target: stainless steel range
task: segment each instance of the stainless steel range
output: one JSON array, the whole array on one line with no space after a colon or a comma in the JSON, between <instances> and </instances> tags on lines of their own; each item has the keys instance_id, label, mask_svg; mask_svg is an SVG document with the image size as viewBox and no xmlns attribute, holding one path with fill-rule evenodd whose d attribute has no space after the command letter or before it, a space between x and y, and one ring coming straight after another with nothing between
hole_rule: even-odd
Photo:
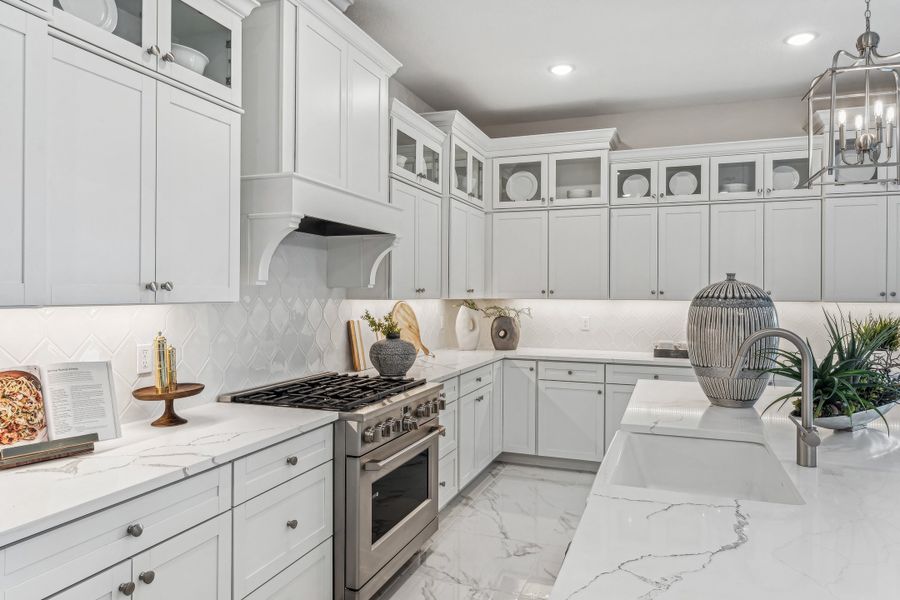
<instances>
[{"instance_id":1,"label":"stainless steel range","mask_svg":"<svg viewBox=\"0 0 900 600\"><path fill-rule=\"evenodd\" d=\"M437 529L438 437L445 432L437 420L442 401L438 398L443 386L412 379L393 379L331 373L322 374L220 397L222 401L338 411L340 415L335 428L334 468L335 494L335 529L334 584L336 600L369 600L414 555Z\"/></svg>"}]
</instances>

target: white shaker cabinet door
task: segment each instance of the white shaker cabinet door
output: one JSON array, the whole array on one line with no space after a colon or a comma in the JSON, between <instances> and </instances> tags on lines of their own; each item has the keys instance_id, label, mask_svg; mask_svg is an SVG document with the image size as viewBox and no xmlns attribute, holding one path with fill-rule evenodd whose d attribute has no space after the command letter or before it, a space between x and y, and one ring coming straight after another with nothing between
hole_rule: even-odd
<instances>
[{"instance_id":1,"label":"white shaker cabinet door","mask_svg":"<svg viewBox=\"0 0 900 600\"><path fill-rule=\"evenodd\" d=\"M387 196L388 171L387 167L389 131L388 84L381 68L355 48L349 47L347 97L348 108L347 127L347 186L349 190L368 198L385 201Z\"/></svg>"},{"instance_id":2,"label":"white shaker cabinet door","mask_svg":"<svg viewBox=\"0 0 900 600\"><path fill-rule=\"evenodd\" d=\"M701 289L709 284L709 208L703 204L699 206L668 206L659 208L659 259L658 298L665 300L689 300Z\"/></svg>"},{"instance_id":3,"label":"white shaker cabinet door","mask_svg":"<svg viewBox=\"0 0 900 600\"><path fill-rule=\"evenodd\" d=\"M416 252L415 259L415 289L419 292L405 298L441 298L441 199L429 193L419 191L417 195L415 213L416 226L415 241Z\"/></svg>"},{"instance_id":4,"label":"white shaker cabinet door","mask_svg":"<svg viewBox=\"0 0 900 600\"><path fill-rule=\"evenodd\" d=\"M738 280L762 287L764 282L764 225L765 203L741 203L739 204L715 204L710 207L710 269L709 276L711 281L723 281L728 273L735 273Z\"/></svg>"},{"instance_id":5,"label":"white shaker cabinet door","mask_svg":"<svg viewBox=\"0 0 900 600\"><path fill-rule=\"evenodd\" d=\"M614 299L655 299L657 295L657 255L658 239L657 208L616 208L610 210L610 297Z\"/></svg>"},{"instance_id":6,"label":"white shaker cabinet door","mask_svg":"<svg viewBox=\"0 0 900 600\"><path fill-rule=\"evenodd\" d=\"M900 301L900 197L889 197L888 202L888 268L887 281L888 300L892 302Z\"/></svg>"},{"instance_id":7,"label":"white shaker cabinet door","mask_svg":"<svg viewBox=\"0 0 900 600\"><path fill-rule=\"evenodd\" d=\"M883 197L863 197L859 198L828 198L824 200L823 255L823 295L825 301L877 302L886 300L887 250L887 200Z\"/></svg>"},{"instance_id":8,"label":"white shaker cabinet door","mask_svg":"<svg viewBox=\"0 0 900 600\"><path fill-rule=\"evenodd\" d=\"M483 297L485 293L485 217L483 212L479 209L471 207L466 207L467 215L466 225L467 233L466 274L467 295L474 297Z\"/></svg>"},{"instance_id":9,"label":"white shaker cabinet door","mask_svg":"<svg viewBox=\"0 0 900 600\"><path fill-rule=\"evenodd\" d=\"M547 238L548 215L546 211L523 212L495 213L493 217L493 251L492 255L493 293L498 298L547 298L548 248Z\"/></svg>"},{"instance_id":10,"label":"white shaker cabinet door","mask_svg":"<svg viewBox=\"0 0 900 600\"><path fill-rule=\"evenodd\" d=\"M608 236L609 208L595 209L565 210L549 212L549 293L551 298L574 298L595 299L608 297L609 262L608 257Z\"/></svg>"},{"instance_id":11,"label":"white shaker cabinet door","mask_svg":"<svg viewBox=\"0 0 900 600\"><path fill-rule=\"evenodd\" d=\"M766 203L765 232L765 290L775 301L817 301L821 299L821 200L807 200L805 201L776 202Z\"/></svg>"},{"instance_id":12,"label":"white shaker cabinet door","mask_svg":"<svg viewBox=\"0 0 900 600\"><path fill-rule=\"evenodd\" d=\"M497 361L492 366L493 371L492 382L492 401L491 408L492 412L491 421L492 426L491 437L491 454L492 460L502 452L503 440L503 365L505 361Z\"/></svg>"},{"instance_id":13,"label":"white shaker cabinet door","mask_svg":"<svg viewBox=\"0 0 900 600\"><path fill-rule=\"evenodd\" d=\"M47 100L46 79L49 40L46 36L46 21L4 4L0 4L0 129L3 139L0 149L0 210L5 224L0 243L0 306L44 303L43 276L44 205L46 172L44 168L46 105Z\"/></svg>"},{"instance_id":14,"label":"white shaker cabinet door","mask_svg":"<svg viewBox=\"0 0 900 600\"><path fill-rule=\"evenodd\" d=\"M467 242L469 223L469 215L466 205L457 200L451 200L450 204L448 229L449 229L448 255L449 271L449 298L465 298L471 296L468 292L468 255L470 251Z\"/></svg>"},{"instance_id":15,"label":"white shaker cabinet door","mask_svg":"<svg viewBox=\"0 0 900 600\"><path fill-rule=\"evenodd\" d=\"M158 85L157 162L156 279L159 283L158 300L162 302L216 302L237 301L239 291L239 186L240 118L239 114L163 84Z\"/></svg>"},{"instance_id":16,"label":"white shaker cabinet door","mask_svg":"<svg viewBox=\"0 0 900 600\"><path fill-rule=\"evenodd\" d=\"M416 228L416 213L417 189L411 185L392 179L391 184L391 203L403 210L397 217L398 226L398 245L390 252L390 298L416 298Z\"/></svg>"},{"instance_id":17,"label":"white shaker cabinet door","mask_svg":"<svg viewBox=\"0 0 900 600\"><path fill-rule=\"evenodd\" d=\"M604 414L603 383L592 383L549 381L539 381L538 386L538 456L594 461L601 461L604 451Z\"/></svg>"},{"instance_id":18,"label":"white shaker cabinet door","mask_svg":"<svg viewBox=\"0 0 900 600\"><path fill-rule=\"evenodd\" d=\"M503 361L502 418L502 451L524 454L536 454L536 365L535 361L513 360L508 359Z\"/></svg>"},{"instance_id":19,"label":"white shaker cabinet door","mask_svg":"<svg viewBox=\"0 0 900 600\"><path fill-rule=\"evenodd\" d=\"M458 402L459 418L458 448L457 452L458 460L458 485L460 490L466 486L474 477L476 473L476 416L475 397L480 393L476 391L461 397Z\"/></svg>"},{"instance_id":20,"label":"white shaker cabinet door","mask_svg":"<svg viewBox=\"0 0 900 600\"><path fill-rule=\"evenodd\" d=\"M493 461L492 447L492 421L493 391L489 385L473 393L475 397L475 469L476 473L481 471Z\"/></svg>"},{"instance_id":21,"label":"white shaker cabinet door","mask_svg":"<svg viewBox=\"0 0 900 600\"><path fill-rule=\"evenodd\" d=\"M131 561L127 560L95 575L57 594L50 596L50 600L124 600L128 597L122 592L128 590L137 581L133 578Z\"/></svg>"},{"instance_id":22,"label":"white shaker cabinet door","mask_svg":"<svg viewBox=\"0 0 900 600\"><path fill-rule=\"evenodd\" d=\"M144 287L155 279L156 115L157 104L155 80L59 40L51 41L47 126L48 130L47 165L47 263L50 304L114 304L155 302L155 294ZM195 160L193 153L182 154L177 155L190 165ZM181 135L199 139L199 134L183 129ZM191 255L184 255L179 258L184 262Z\"/></svg>"}]
</instances>

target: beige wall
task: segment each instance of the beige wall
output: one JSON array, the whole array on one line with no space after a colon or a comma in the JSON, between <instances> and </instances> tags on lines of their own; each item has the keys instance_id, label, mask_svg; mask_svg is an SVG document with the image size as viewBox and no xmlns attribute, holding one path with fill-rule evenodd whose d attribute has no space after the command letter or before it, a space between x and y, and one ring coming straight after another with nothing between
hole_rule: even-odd
<instances>
[{"instance_id":1,"label":"beige wall","mask_svg":"<svg viewBox=\"0 0 900 600\"><path fill-rule=\"evenodd\" d=\"M617 128L625 147L638 148L795 136L804 135L805 106L798 97L785 98L612 114L524 123L487 125L479 124L490 137L498 137L613 127Z\"/></svg>"}]
</instances>

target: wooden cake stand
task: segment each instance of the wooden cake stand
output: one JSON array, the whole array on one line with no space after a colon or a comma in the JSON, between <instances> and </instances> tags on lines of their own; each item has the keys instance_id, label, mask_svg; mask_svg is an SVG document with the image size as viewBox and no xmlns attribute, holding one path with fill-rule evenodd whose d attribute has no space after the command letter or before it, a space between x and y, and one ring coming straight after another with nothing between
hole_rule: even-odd
<instances>
[{"instance_id":1,"label":"wooden cake stand","mask_svg":"<svg viewBox=\"0 0 900 600\"><path fill-rule=\"evenodd\" d=\"M133 391L134 398L143 401L165 401L165 409L163 415L159 418L151 423L152 426L159 427L168 427L175 426L187 423L187 420L177 415L174 409L174 400L194 396L202 392L205 388L205 384L193 383L179 383L174 390L161 393L157 392L155 386L141 388Z\"/></svg>"}]
</instances>

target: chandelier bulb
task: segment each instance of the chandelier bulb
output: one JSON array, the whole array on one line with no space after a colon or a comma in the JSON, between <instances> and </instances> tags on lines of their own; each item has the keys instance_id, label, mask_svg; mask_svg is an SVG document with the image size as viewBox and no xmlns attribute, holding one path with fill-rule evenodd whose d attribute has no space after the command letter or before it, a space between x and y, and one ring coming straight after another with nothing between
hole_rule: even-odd
<instances>
[{"instance_id":1,"label":"chandelier bulb","mask_svg":"<svg viewBox=\"0 0 900 600\"><path fill-rule=\"evenodd\" d=\"M883 114L883 103L881 100L877 100L874 104L874 108L873 111L875 116L880 118Z\"/></svg>"},{"instance_id":2,"label":"chandelier bulb","mask_svg":"<svg viewBox=\"0 0 900 600\"><path fill-rule=\"evenodd\" d=\"M839 125L843 126L844 125L846 124L846 111L842 110L841 109L838 113L838 119Z\"/></svg>"},{"instance_id":3,"label":"chandelier bulb","mask_svg":"<svg viewBox=\"0 0 900 600\"><path fill-rule=\"evenodd\" d=\"M862 130L863 126L863 118L860 114L855 117L854 126L855 124L855 130L860 131Z\"/></svg>"},{"instance_id":4,"label":"chandelier bulb","mask_svg":"<svg viewBox=\"0 0 900 600\"><path fill-rule=\"evenodd\" d=\"M887 121L890 125L894 123L895 115L895 109L893 106L889 106L887 112Z\"/></svg>"}]
</instances>

